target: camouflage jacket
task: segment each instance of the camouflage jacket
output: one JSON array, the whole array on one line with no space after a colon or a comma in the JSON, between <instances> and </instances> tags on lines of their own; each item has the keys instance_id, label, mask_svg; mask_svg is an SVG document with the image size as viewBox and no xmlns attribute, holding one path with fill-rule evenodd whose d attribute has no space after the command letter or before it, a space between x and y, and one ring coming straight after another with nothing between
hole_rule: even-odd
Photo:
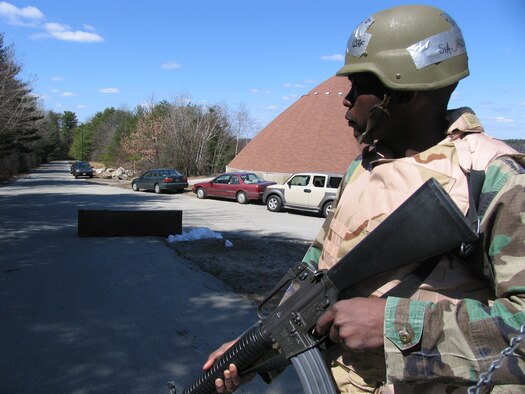
<instances>
[{"instance_id":1,"label":"camouflage jacket","mask_svg":"<svg viewBox=\"0 0 525 394\"><path fill-rule=\"evenodd\" d=\"M364 381L372 387L425 383L464 386L475 383L479 377L509 344L510 338L519 334L520 326L525 323L525 182L525 158L505 145L483 134L483 129L471 110L464 109L451 114L453 120L446 139L436 146L409 159L387 159L369 160L372 153L377 159L379 152L372 150L365 152L363 157L353 162L339 190L333 213L326 220L317 238L303 260L327 269L357 243L378 223L429 177L436 177L465 214L468 209L468 183L465 176L471 169L480 169L486 172L479 202L480 230L484 256L467 264L455 256L445 256L418 291L410 298L387 297L384 326L385 339L384 354L384 369ZM494 384L525 384L525 345L516 351L516 355L493 375ZM402 270L362 286L361 295L380 295L404 278L408 272ZM386 204L379 199L367 203L378 191L367 192L377 180L373 174L382 172L386 173L380 179L381 186L389 192L380 197L390 201ZM344 363L360 363L359 358L345 357ZM481 268L484 277L478 279L473 268ZM433 279L440 276L447 277L446 285ZM446 164L431 164L446 157ZM338 237L334 229L346 227ZM352 199L352 195L368 197L361 200ZM362 206L348 204L363 200ZM352 237L345 236L343 231L351 231ZM363 204L373 205L369 210ZM337 214L346 209L346 215Z\"/></svg>"}]
</instances>

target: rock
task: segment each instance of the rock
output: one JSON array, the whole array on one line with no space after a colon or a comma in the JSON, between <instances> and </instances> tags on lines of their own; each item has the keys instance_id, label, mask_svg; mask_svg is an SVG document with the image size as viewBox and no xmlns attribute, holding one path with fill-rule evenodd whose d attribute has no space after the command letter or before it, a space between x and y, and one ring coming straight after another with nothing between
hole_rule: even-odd
<instances>
[{"instance_id":1,"label":"rock","mask_svg":"<svg viewBox=\"0 0 525 394\"><path fill-rule=\"evenodd\" d=\"M113 174L115 177L119 177L125 173L125 170L121 167L120 167L114 171Z\"/></svg>"}]
</instances>

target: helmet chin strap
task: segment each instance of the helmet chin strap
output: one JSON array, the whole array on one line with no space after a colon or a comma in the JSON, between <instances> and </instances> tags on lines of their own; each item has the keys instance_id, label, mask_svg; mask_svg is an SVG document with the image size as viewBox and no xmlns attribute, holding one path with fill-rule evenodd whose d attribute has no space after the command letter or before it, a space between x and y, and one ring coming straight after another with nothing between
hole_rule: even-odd
<instances>
[{"instance_id":1,"label":"helmet chin strap","mask_svg":"<svg viewBox=\"0 0 525 394\"><path fill-rule=\"evenodd\" d=\"M373 128L379 120L383 114L389 115L388 107L391 97L390 92L386 92L384 95L383 101L379 104L373 107L370 111L369 117L368 118L365 132L358 137L357 140L360 143L372 144L374 140L371 138L370 133Z\"/></svg>"}]
</instances>

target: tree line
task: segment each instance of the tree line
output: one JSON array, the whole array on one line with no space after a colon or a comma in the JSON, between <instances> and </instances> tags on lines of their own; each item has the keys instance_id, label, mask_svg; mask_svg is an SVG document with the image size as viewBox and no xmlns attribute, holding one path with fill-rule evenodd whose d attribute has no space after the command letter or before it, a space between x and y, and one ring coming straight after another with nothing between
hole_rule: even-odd
<instances>
[{"instance_id":1,"label":"tree line","mask_svg":"<svg viewBox=\"0 0 525 394\"><path fill-rule=\"evenodd\" d=\"M175 168L187 176L204 175L221 172L234 157L238 136L231 127L234 118L239 116L239 112L230 113L227 107L219 105L207 106L193 104L181 97L171 102L165 101L147 106L141 106L132 111L121 109L110 108L98 113L88 121L73 128L69 152L69 156L78 160L86 160L102 162L107 166L125 166L137 172L141 172L151 167L166 167ZM245 127L251 126L246 122Z\"/></svg>"},{"instance_id":2,"label":"tree line","mask_svg":"<svg viewBox=\"0 0 525 394\"><path fill-rule=\"evenodd\" d=\"M4 36L0 32L0 179L6 179L29 170L47 161L69 159L100 162L107 166L123 166L138 172L154 167L167 167L176 168L186 176L207 175L222 172L238 151L242 135L253 130L255 124L243 104L236 110L232 111L225 105L194 105L187 97L178 97L171 102L165 101L139 106L133 110L109 108L97 113L85 122L80 123L75 113L70 111L58 112L44 109L38 98L32 91L31 84L20 77L22 67L16 60L13 46L4 45Z\"/></svg>"}]
</instances>

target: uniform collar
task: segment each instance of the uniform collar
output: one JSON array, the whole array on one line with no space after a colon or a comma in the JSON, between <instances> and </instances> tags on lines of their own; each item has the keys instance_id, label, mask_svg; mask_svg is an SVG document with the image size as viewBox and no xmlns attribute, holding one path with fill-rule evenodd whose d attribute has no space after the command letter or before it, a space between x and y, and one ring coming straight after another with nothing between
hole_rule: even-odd
<instances>
[{"instance_id":1,"label":"uniform collar","mask_svg":"<svg viewBox=\"0 0 525 394\"><path fill-rule=\"evenodd\" d=\"M455 136L462 135L466 133L484 133L484 129L479 119L472 109L468 107L463 107L448 111L447 118L449 125L446 135L451 136Z\"/></svg>"}]
</instances>

